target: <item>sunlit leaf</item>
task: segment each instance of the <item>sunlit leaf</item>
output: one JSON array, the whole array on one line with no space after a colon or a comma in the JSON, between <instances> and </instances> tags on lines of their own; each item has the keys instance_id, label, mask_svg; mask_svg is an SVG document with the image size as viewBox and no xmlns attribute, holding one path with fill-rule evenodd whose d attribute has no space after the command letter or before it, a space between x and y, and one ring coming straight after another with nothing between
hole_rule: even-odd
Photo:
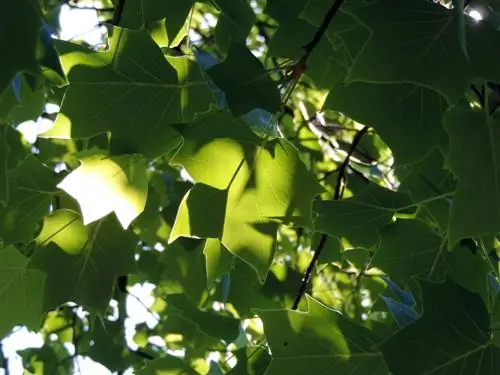
<instances>
[{"instance_id":1,"label":"sunlit leaf","mask_svg":"<svg viewBox=\"0 0 500 375\"><path fill-rule=\"evenodd\" d=\"M147 157L155 158L178 146L180 142L179 134L168 125L192 120L198 112L206 111L214 98L197 66L186 57L172 57L167 60L146 32L114 28L111 32L109 52L96 52L75 44L64 42L58 42L57 47L62 56L62 63L70 84L66 91L62 104L61 110L52 129L45 133L43 137L68 138L85 138L111 130L114 141L122 148L134 152L141 152Z\"/></svg>"},{"instance_id":2,"label":"sunlit leaf","mask_svg":"<svg viewBox=\"0 0 500 375\"><path fill-rule=\"evenodd\" d=\"M82 211L83 221L85 225L100 219L114 211L122 226L126 229L135 218L143 211L146 204L148 188L148 183L146 175L146 168L143 157L139 155L126 155L114 157L109 157L99 153L80 159L82 165L68 175L58 186L78 201Z\"/></svg>"},{"instance_id":3,"label":"sunlit leaf","mask_svg":"<svg viewBox=\"0 0 500 375\"><path fill-rule=\"evenodd\" d=\"M387 371L381 354L373 347L380 342L380 338L369 330L354 323L339 313L330 309L311 298L307 296L308 312L302 312L287 310L262 310L256 311L264 322L264 330L272 352L272 359L266 374L282 374L286 373L295 374L305 371L317 374L327 372L334 368L338 373L385 375Z\"/></svg>"},{"instance_id":4,"label":"sunlit leaf","mask_svg":"<svg viewBox=\"0 0 500 375\"><path fill-rule=\"evenodd\" d=\"M96 223L85 226L79 214L69 210L58 210L45 218L43 228L37 239L38 246L30 261L29 267L43 271L48 275L44 293L44 308L52 309L63 303L70 301L100 310L104 309L110 300L116 276L125 275L135 271L133 252L137 242L135 236L129 232L125 232L112 217L108 217Z\"/></svg>"}]
</instances>

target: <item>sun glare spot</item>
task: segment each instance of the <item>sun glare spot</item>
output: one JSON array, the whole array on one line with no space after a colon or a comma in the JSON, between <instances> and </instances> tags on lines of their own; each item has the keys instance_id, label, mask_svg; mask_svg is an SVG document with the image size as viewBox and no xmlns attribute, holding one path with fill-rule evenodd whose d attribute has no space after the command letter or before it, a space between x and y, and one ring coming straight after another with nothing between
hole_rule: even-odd
<instances>
[{"instance_id":1,"label":"sun glare spot","mask_svg":"<svg viewBox=\"0 0 500 375\"><path fill-rule=\"evenodd\" d=\"M479 22L483 20L484 18L483 14L478 10L476 9L471 9L468 13L469 16L477 22Z\"/></svg>"}]
</instances>

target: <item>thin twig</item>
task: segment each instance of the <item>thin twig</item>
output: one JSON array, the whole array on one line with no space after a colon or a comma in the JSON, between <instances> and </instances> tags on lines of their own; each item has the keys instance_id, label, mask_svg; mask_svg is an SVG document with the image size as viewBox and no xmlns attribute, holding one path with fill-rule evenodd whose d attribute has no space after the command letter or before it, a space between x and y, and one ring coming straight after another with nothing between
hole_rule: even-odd
<instances>
[{"instance_id":1,"label":"thin twig","mask_svg":"<svg viewBox=\"0 0 500 375\"><path fill-rule=\"evenodd\" d=\"M352 155L356 149L364 134L366 134L370 127L365 126L356 134L345 158L343 162L339 168L337 178L333 200L337 200L341 199L343 182L345 173ZM327 234L322 234L320 241L316 249L304 275L301 285L292 306L292 310L296 310L308 285L314 268L325 246L328 236Z\"/></svg>"}]
</instances>

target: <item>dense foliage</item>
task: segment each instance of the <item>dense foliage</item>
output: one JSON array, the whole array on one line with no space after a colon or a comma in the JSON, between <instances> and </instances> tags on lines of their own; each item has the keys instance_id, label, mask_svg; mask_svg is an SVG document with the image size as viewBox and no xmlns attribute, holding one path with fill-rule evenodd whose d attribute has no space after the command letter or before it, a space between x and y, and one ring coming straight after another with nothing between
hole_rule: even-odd
<instances>
[{"instance_id":1,"label":"dense foliage","mask_svg":"<svg viewBox=\"0 0 500 375\"><path fill-rule=\"evenodd\" d=\"M7 337L22 326L42 334L44 346L19 351L26 374L68 374L79 370L78 358L87 357L118 374L286 374L391 375L500 374L500 285L499 281L500 179L500 1L359 0L84 0L0 0L0 44L3 54L0 71L0 337ZM70 41L61 38L59 16L63 7L93 9L98 13L104 31L101 43L91 45L77 37ZM136 285L154 285L149 312L157 321L130 326L128 300L140 298L131 292ZM29 142L26 129L38 136ZM0 361L8 372L9 358Z\"/></svg>"}]
</instances>

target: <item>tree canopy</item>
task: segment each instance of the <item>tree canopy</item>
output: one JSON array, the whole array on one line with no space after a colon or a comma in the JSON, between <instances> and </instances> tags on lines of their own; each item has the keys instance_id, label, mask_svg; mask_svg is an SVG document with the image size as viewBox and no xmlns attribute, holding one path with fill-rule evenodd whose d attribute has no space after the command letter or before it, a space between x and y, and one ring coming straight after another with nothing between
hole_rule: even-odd
<instances>
[{"instance_id":1,"label":"tree canopy","mask_svg":"<svg viewBox=\"0 0 500 375\"><path fill-rule=\"evenodd\" d=\"M10 337L20 326L40 334L44 345L19 351L25 375L60 375L82 372L78 360L85 356L116 374L263 375L300 374L380 375L500 374L500 110L500 2L496 0L250 0L0 0L0 44L3 53L0 75L0 337ZM95 11L103 38L97 43L89 43L80 35L69 40L61 35L60 14L66 9ZM132 323L129 300L141 300L133 291L139 285L150 285L152 303L140 302L154 323ZM8 374L10 358L0 352L0 365Z\"/></svg>"}]
</instances>

